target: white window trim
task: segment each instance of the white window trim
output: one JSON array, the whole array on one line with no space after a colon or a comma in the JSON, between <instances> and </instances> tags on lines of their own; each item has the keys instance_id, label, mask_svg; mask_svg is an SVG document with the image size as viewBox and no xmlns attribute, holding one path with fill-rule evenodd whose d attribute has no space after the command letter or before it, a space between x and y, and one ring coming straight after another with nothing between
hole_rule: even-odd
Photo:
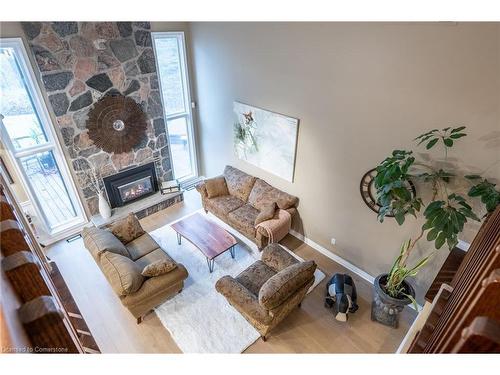
<instances>
[{"instance_id":1,"label":"white window trim","mask_svg":"<svg viewBox=\"0 0 500 375\"><path fill-rule=\"evenodd\" d=\"M18 61L28 81L27 88L30 92L32 100L47 138L47 143L39 146L35 146L18 151L16 151L4 126L0 118L0 132L1 136L13 165L22 182L24 188L31 202L36 202L33 206L38 216L44 219L39 221L43 228L42 228L49 236L56 235L59 239L66 233L73 233L75 229L80 227L88 221L87 217L75 184L64 156L64 152L56 135L55 128L50 116L27 52L22 39L20 38L0 38L0 47L14 49L21 58ZM79 216L63 225L55 227L52 231L47 225L47 219L40 208L40 204L36 196L32 190L32 187L24 170L20 163L20 158L26 155L30 155L35 152L51 151L54 150L53 155L64 182L68 185L69 193L75 207L80 212Z\"/></svg>"},{"instance_id":2,"label":"white window trim","mask_svg":"<svg viewBox=\"0 0 500 375\"><path fill-rule=\"evenodd\" d=\"M160 74L159 72L158 61L156 61L159 89L164 113L166 133L168 138L168 130L167 121L183 117L188 117L190 121L188 121L189 143L190 151L193 160L191 162L193 170L193 174L179 179L180 182L185 183L189 183L189 181L198 179L199 175L199 166L196 140L195 123L192 108L193 110L194 104L191 98L191 89L189 73L189 67L187 57L185 36L185 32L152 32L154 55L158 56L156 49L155 39L160 39L164 37L175 37L181 40L182 46L180 56L181 61L180 62L182 73L185 105L187 106L187 111L168 115L166 113L166 107L163 99ZM175 178L171 148L169 142L169 155L173 173Z\"/></svg>"}]
</instances>

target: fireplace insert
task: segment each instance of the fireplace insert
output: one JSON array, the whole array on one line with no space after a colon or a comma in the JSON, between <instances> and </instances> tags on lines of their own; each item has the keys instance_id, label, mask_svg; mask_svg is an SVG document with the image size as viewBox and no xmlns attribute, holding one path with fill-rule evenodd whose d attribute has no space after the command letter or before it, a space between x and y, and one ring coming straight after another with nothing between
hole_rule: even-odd
<instances>
[{"instance_id":1,"label":"fireplace insert","mask_svg":"<svg viewBox=\"0 0 500 375\"><path fill-rule=\"evenodd\" d=\"M154 162L152 162L147 164L120 172L120 173L103 178L104 183L111 208L119 207L147 196L153 194L158 191L158 185Z\"/></svg>"}]
</instances>

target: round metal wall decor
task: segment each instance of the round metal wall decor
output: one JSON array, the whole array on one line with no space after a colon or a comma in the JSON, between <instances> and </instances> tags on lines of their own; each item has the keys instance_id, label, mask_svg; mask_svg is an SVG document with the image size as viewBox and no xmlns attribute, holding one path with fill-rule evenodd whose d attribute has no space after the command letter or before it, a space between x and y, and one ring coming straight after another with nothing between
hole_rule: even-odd
<instances>
[{"instance_id":1,"label":"round metal wall decor","mask_svg":"<svg viewBox=\"0 0 500 375\"><path fill-rule=\"evenodd\" d=\"M360 192L364 202L365 202L368 207L378 214L381 207L377 202L376 195L376 190L375 186L374 179L377 173L375 168L366 172L363 176L360 182ZM413 182L409 181L409 188L414 198L416 195L416 190L415 186ZM394 217L393 213L389 213L385 215L389 217Z\"/></svg>"},{"instance_id":2,"label":"round metal wall decor","mask_svg":"<svg viewBox=\"0 0 500 375\"><path fill-rule=\"evenodd\" d=\"M96 146L109 153L114 153L118 154L130 151L140 143L145 134L147 126L147 117L140 106L132 99L119 94L115 96L106 96L99 100L89 112L87 123L88 135Z\"/></svg>"}]
</instances>

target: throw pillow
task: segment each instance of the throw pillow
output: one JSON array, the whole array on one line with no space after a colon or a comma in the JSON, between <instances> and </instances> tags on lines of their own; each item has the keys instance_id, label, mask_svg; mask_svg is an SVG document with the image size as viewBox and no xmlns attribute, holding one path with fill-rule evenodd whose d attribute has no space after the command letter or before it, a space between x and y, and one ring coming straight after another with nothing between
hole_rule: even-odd
<instances>
[{"instance_id":1,"label":"throw pillow","mask_svg":"<svg viewBox=\"0 0 500 375\"><path fill-rule=\"evenodd\" d=\"M116 254L111 252L105 251L102 255L100 260L103 271L113 289L118 295L123 296L136 292L142 285L144 281L144 277L141 274L141 269L135 262L128 258L119 254Z\"/></svg>"},{"instance_id":2,"label":"throw pillow","mask_svg":"<svg viewBox=\"0 0 500 375\"><path fill-rule=\"evenodd\" d=\"M143 276L148 277L152 277L162 275L167 273L173 270L177 267L176 263L170 260L158 260L144 267L144 268L141 273Z\"/></svg>"},{"instance_id":3,"label":"throw pillow","mask_svg":"<svg viewBox=\"0 0 500 375\"><path fill-rule=\"evenodd\" d=\"M110 227L111 232L124 244L126 244L145 234L145 232L141 226L136 216L131 212L127 217L117 221L113 223Z\"/></svg>"},{"instance_id":4,"label":"throw pillow","mask_svg":"<svg viewBox=\"0 0 500 375\"><path fill-rule=\"evenodd\" d=\"M277 206L275 201L272 203L263 207L259 214L257 216L255 220L255 225L257 225L262 222L265 221L272 219L274 217Z\"/></svg>"},{"instance_id":5,"label":"throw pillow","mask_svg":"<svg viewBox=\"0 0 500 375\"><path fill-rule=\"evenodd\" d=\"M206 180L205 183L208 198L212 198L225 195L229 195L229 193L226 182L225 178L221 176Z\"/></svg>"}]
</instances>

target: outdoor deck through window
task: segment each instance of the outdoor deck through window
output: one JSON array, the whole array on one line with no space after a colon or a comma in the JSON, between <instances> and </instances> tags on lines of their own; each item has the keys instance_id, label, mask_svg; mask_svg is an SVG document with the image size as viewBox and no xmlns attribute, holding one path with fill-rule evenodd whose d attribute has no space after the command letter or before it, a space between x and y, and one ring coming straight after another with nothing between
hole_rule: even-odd
<instances>
[{"instance_id":1,"label":"outdoor deck through window","mask_svg":"<svg viewBox=\"0 0 500 375\"><path fill-rule=\"evenodd\" d=\"M82 212L77 203L76 193L70 189L69 176L61 171L60 164L63 158L58 156L59 152L54 143L54 138L50 132L48 116L42 106L44 105L39 96L29 73L22 45L15 40L0 40L0 111L2 115L1 126L2 142L16 161L20 173L27 183L28 188L35 202L31 202L35 207L48 232L54 233L77 221L82 221Z\"/></svg>"}]
</instances>

